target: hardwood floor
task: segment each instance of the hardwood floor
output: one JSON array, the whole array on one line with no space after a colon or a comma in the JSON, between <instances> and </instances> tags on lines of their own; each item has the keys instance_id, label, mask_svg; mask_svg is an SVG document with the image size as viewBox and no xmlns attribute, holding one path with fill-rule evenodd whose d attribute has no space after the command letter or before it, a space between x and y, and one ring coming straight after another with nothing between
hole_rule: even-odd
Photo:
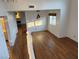
<instances>
[{"instance_id":1,"label":"hardwood floor","mask_svg":"<svg viewBox=\"0 0 79 59\"><path fill-rule=\"evenodd\" d=\"M21 26L20 28L19 26L19 32L18 30L17 38L15 42L15 45L11 48L10 49L10 59L29 59L28 53L27 46L26 33L26 28L25 30L26 27L25 26Z\"/></svg>"},{"instance_id":2,"label":"hardwood floor","mask_svg":"<svg viewBox=\"0 0 79 59\"><path fill-rule=\"evenodd\" d=\"M77 43L68 38L64 38L60 39L55 37L55 36L50 33L46 31L42 31L44 32L38 32L32 33L33 39L33 45L36 59L78 59L78 50Z\"/></svg>"}]
</instances>

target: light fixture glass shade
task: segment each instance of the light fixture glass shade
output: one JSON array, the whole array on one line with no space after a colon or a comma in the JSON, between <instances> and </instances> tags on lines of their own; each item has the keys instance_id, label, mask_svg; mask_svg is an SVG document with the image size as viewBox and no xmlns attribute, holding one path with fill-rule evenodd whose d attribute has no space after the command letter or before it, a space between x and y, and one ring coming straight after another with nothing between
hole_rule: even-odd
<instances>
[{"instance_id":1,"label":"light fixture glass shade","mask_svg":"<svg viewBox=\"0 0 79 59\"><path fill-rule=\"evenodd\" d=\"M20 13L18 11L16 14L16 18L20 18Z\"/></svg>"},{"instance_id":2,"label":"light fixture glass shade","mask_svg":"<svg viewBox=\"0 0 79 59\"><path fill-rule=\"evenodd\" d=\"M39 13L37 16L37 19L41 18L40 17Z\"/></svg>"}]
</instances>

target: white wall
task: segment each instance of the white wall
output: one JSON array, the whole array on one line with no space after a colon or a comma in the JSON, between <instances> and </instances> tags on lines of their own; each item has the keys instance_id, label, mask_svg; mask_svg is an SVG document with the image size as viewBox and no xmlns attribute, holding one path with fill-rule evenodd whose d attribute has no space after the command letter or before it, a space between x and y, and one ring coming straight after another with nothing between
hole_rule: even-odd
<instances>
[{"instance_id":1,"label":"white wall","mask_svg":"<svg viewBox=\"0 0 79 59\"><path fill-rule=\"evenodd\" d=\"M2 30L1 23L0 25L0 59L9 59L9 55L8 50L6 44L5 38L3 33Z\"/></svg>"},{"instance_id":2,"label":"white wall","mask_svg":"<svg viewBox=\"0 0 79 59\"><path fill-rule=\"evenodd\" d=\"M50 19L48 16L48 31L49 31L55 35L60 38L60 28L61 30L60 25L60 20L61 22L60 17L60 10L55 10L53 11L54 10L47 12L49 13L56 13L56 25L53 25L49 23Z\"/></svg>"},{"instance_id":3,"label":"white wall","mask_svg":"<svg viewBox=\"0 0 79 59\"><path fill-rule=\"evenodd\" d=\"M2 25L0 23L0 59L9 59L9 55L8 50L6 44L4 35L2 31ZM0 16L7 16L6 13L7 15L6 9L6 5L1 1L3 0L0 0Z\"/></svg>"},{"instance_id":4,"label":"white wall","mask_svg":"<svg viewBox=\"0 0 79 59\"><path fill-rule=\"evenodd\" d=\"M75 32L75 29L72 28L74 26L74 28L77 27L76 25L71 26L70 24L74 23L75 24L76 21L73 20L73 21L70 21L70 22L68 20L74 19L75 18L75 14L74 13L75 13L75 12L73 12L76 7L75 7L77 3L75 3L77 0L76 1L72 0L72 3L71 0L15 0L15 2L12 3L12 2L10 2L6 4L8 5L8 11L15 11L18 10L18 11L27 11L27 10L55 10L55 9L60 9L60 24L59 24L59 27L57 29L60 29L60 30L57 30L57 33L59 31L59 33L57 34L59 37L65 37L66 35L69 35L69 37L74 39L73 36L75 36L75 38L77 42L77 34L75 34L76 32ZM28 8L29 5L34 5L35 6L35 8ZM70 19L69 19L69 12L71 12ZM69 11L70 8L72 9L72 11ZM70 3L72 6L69 7ZM69 26L70 29L67 29L68 27ZM68 22L69 22L69 25L68 25ZM72 28L73 30L70 30ZM71 33L70 35L69 33ZM73 34L72 36L71 34ZM53 31L53 30L50 30ZM78 13L76 12L76 13ZM74 18L73 17L74 16ZM70 32L68 33L68 32ZM73 5L72 4L73 4ZM73 7L74 6L74 7ZM72 14L73 13L73 14ZM74 15L73 14L74 14ZM67 21L68 21L68 22ZM77 23L76 23L77 24ZM68 30L68 31L67 30ZM76 30L77 31L77 30ZM73 33L74 33L74 34Z\"/></svg>"},{"instance_id":5,"label":"white wall","mask_svg":"<svg viewBox=\"0 0 79 59\"><path fill-rule=\"evenodd\" d=\"M10 39L9 38L10 42L10 45L13 46L15 42L17 32L18 32L16 20L13 13L8 13L7 16L8 16L8 20L9 30L10 32L9 37Z\"/></svg>"},{"instance_id":6,"label":"white wall","mask_svg":"<svg viewBox=\"0 0 79 59\"><path fill-rule=\"evenodd\" d=\"M30 11L26 12L26 24L30 22L34 22L36 20L42 20L43 21L43 25L39 26L36 26L26 29L32 32L37 31L47 30L47 25L46 27L47 23L46 25L47 17L47 12L45 11L41 11L39 12L40 18L38 19L36 19L38 12L34 11Z\"/></svg>"},{"instance_id":7,"label":"white wall","mask_svg":"<svg viewBox=\"0 0 79 59\"><path fill-rule=\"evenodd\" d=\"M67 12L68 12L68 8L69 8L69 0L16 0L15 2L12 3L8 3L9 8L8 8L9 10L8 11L15 11L18 10L18 11L27 11L27 10L56 10L56 9L60 9L60 24L59 25L60 27L58 27L60 30L57 30L61 32L58 34L59 35L59 37L64 37L66 34L65 34L66 33L66 25L67 25ZM28 6L30 5L34 5L35 6L35 8L29 8ZM60 34L60 35L59 35Z\"/></svg>"},{"instance_id":8,"label":"white wall","mask_svg":"<svg viewBox=\"0 0 79 59\"><path fill-rule=\"evenodd\" d=\"M7 11L6 13L7 8L6 10L6 5L0 0L0 16L6 16L6 15Z\"/></svg>"},{"instance_id":9,"label":"white wall","mask_svg":"<svg viewBox=\"0 0 79 59\"><path fill-rule=\"evenodd\" d=\"M67 25L68 23L68 27L66 28L68 28L67 31L67 36L77 42L78 42L78 6L77 5L78 1L76 0L71 0L70 9L70 10L69 14L70 12L69 17Z\"/></svg>"},{"instance_id":10,"label":"white wall","mask_svg":"<svg viewBox=\"0 0 79 59\"><path fill-rule=\"evenodd\" d=\"M26 24L26 20L25 13L23 12L20 13L21 19L20 17L21 23L22 24Z\"/></svg>"},{"instance_id":11,"label":"white wall","mask_svg":"<svg viewBox=\"0 0 79 59\"><path fill-rule=\"evenodd\" d=\"M16 10L14 11L19 10L40 10L44 9L42 10L51 9L60 9L64 8L64 4L65 6L64 2L65 4L67 0L15 0L15 2L11 3L13 2L9 2L8 4L10 12L12 9L13 11ZM35 7L36 8L31 8L27 7L30 5L34 5Z\"/></svg>"},{"instance_id":12,"label":"white wall","mask_svg":"<svg viewBox=\"0 0 79 59\"><path fill-rule=\"evenodd\" d=\"M8 8L7 8L8 6L6 5L6 3L3 2L3 0L0 0L0 16L7 16L7 18L6 21L8 24L7 24L7 27L9 25L9 27L7 28L7 31L8 31L8 36L9 36L10 43L11 42L11 40L15 39L15 33L17 31L16 29L18 28L16 28L16 23L15 23L15 20L13 18L11 19L12 16L10 14L8 14L7 10ZM13 43L11 43L13 45ZM10 28L8 29L8 28ZM9 32L10 31L10 32Z\"/></svg>"}]
</instances>

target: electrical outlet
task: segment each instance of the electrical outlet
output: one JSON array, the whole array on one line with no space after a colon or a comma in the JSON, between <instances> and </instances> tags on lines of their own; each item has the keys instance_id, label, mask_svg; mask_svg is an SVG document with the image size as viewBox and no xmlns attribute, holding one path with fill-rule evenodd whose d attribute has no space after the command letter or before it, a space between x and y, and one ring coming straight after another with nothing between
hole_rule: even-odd
<instances>
[{"instance_id":1,"label":"electrical outlet","mask_svg":"<svg viewBox=\"0 0 79 59\"><path fill-rule=\"evenodd\" d=\"M75 37L77 36L73 35L74 38L77 38Z\"/></svg>"}]
</instances>

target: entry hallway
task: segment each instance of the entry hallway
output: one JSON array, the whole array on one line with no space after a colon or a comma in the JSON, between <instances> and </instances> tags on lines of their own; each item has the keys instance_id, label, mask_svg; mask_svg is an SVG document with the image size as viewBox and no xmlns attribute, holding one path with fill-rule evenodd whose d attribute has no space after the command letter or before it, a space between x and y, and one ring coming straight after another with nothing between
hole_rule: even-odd
<instances>
[{"instance_id":1,"label":"entry hallway","mask_svg":"<svg viewBox=\"0 0 79 59\"><path fill-rule=\"evenodd\" d=\"M10 49L10 59L29 59L28 50L27 51L27 46L26 33L26 29L25 25L23 25L19 27L17 37L15 43L15 45L11 48Z\"/></svg>"},{"instance_id":2,"label":"entry hallway","mask_svg":"<svg viewBox=\"0 0 79 59\"><path fill-rule=\"evenodd\" d=\"M49 32L47 31L43 31L41 32L36 32L32 33L33 39L33 43L35 55L36 59L78 59L78 54L77 51L78 53L77 47L77 43L68 38L60 38L62 39L57 38Z\"/></svg>"}]
</instances>

